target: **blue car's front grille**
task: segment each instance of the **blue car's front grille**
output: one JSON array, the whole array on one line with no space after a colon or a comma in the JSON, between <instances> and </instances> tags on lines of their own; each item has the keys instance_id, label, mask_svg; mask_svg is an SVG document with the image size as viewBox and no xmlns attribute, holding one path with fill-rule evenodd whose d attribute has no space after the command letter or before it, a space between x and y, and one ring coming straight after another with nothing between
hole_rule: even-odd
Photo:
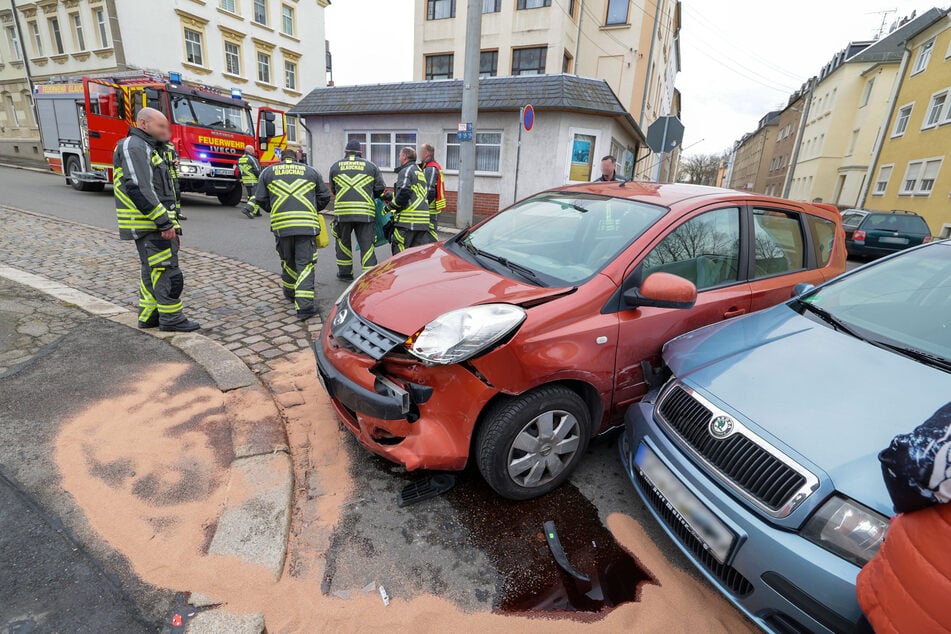
<instances>
[{"instance_id":1,"label":"blue car's front grille","mask_svg":"<svg viewBox=\"0 0 951 634\"><path fill-rule=\"evenodd\" d=\"M634 472L642 491L644 491L648 501L664 522L677 538L697 559L706 569L734 594L741 597L748 595L753 591L753 584L733 567L719 562L713 556L703 544L674 514L670 509L668 503L656 492L655 488L642 477L635 468Z\"/></svg>"},{"instance_id":2,"label":"blue car's front grille","mask_svg":"<svg viewBox=\"0 0 951 634\"><path fill-rule=\"evenodd\" d=\"M806 485L806 477L781 460L769 451L741 433L735 433L723 439L715 438L709 428L714 414L678 384L665 394L658 411L670 428L712 466L750 496L772 511L779 511Z\"/></svg>"}]
</instances>

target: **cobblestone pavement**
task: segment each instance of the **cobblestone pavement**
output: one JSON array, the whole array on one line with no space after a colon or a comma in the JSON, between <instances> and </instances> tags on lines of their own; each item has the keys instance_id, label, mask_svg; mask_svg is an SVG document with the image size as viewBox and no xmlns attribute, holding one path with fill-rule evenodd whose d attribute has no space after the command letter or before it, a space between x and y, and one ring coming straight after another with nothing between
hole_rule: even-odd
<instances>
[{"instance_id":1,"label":"cobblestone pavement","mask_svg":"<svg viewBox=\"0 0 951 634\"><path fill-rule=\"evenodd\" d=\"M297 319L292 305L282 298L279 276L231 258L188 249L185 235L180 256L180 265L185 277L184 303L186 316L202 322L201 333L214 339L239 356L257 374L268 372L277 360L307 347L322 327L318 317L302 323ZM0 263L52 279L132 310L137 310L139 263L133 242L119 240L117 233L36 213L10 209L0 205Z\"/></svg>"},{"instance_id":2,"label":"cobblestone pavement","mask_svg":"<svg viewBox=\"0 0 951 634\"><path fill-rule=\"evenodd\" d=\"M0 279L0 313L4 318L0 320L0 375L31 358L44 346L63 336L79 323L90 318L85 312L53 299L42 293L4 279Z\"/></svg>"}]
</instances>

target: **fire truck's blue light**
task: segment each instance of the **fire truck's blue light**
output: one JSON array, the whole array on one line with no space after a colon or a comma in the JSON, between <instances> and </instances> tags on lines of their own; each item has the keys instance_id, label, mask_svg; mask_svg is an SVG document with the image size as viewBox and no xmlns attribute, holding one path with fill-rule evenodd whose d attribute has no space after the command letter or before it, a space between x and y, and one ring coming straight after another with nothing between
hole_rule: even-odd
<instances>
[{"instance_id":1,"label":"fire truck's blue light","mask_svg":"<svg viewBox=\"0 0 951 634\"><path fill-rule=\"evenodd\" d=\"M231 95L233 99L241 99L243 94L241 89L233 88L231 90Z\"/></svg>"},{"instance_id":2,"label":"fire truck's blue light","mask_svg":"<svg viewBox=\"0 0 951 634\"><path fill-rule=\"evenodd\" d=\"M203 152L199 154L200 159L202 159L203 160L208 158L208 154L204 152Z\"/></svg>"},{"instance_id":3,"label":"fire truck's blue light","mask_svg":"<svg viewBox=\"0 0 951 634\"><path fill-rule=\"evenodd\" d=\"M169 79L170 83L175 84L182 84L182 74L179 72L169 72Z\"/></svg>"}]
</instances>

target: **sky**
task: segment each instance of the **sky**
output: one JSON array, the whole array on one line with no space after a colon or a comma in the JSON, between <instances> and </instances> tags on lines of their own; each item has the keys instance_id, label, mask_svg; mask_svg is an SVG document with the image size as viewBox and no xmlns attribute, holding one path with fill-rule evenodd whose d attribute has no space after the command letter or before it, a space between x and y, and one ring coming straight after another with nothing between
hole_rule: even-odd
<instances>
[{"instance_id":1,"label":"sky","mask_svg":"<svg viewBox=\"0 0 951 634\"><path fill-rule=\"evenodd\" d=\"M681 42L682 70L675 83L683 95L684 153L717 153L730 148L735 140L754 128L766 112L784 107L788 97L850 41L873 39L884 22L886 30L899 17L945 4L915 0L795 0L781 3L758 0L683 0ZM326 12L326 32L334 58L334 81L341 85L412 80L414 0L334 0ZM654 0L632 0L637 5L653 4ZM464 6L466 0L457 0L457 6Z\"/></svg>"}]
</instances>

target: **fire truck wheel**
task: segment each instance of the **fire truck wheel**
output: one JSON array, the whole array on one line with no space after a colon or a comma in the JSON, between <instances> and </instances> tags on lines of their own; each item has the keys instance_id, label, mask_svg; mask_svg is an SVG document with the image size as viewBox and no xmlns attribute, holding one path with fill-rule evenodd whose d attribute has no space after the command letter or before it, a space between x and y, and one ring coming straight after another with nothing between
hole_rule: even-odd
<instances>
[{"instance_id":1,"label":"fire truck wheel","mask_svg":"<svg viewBox=\"0 0 951 634\"><path fill-rule=\"evenodd\" d=\"M72 175L82 171L82 165L79 158L73 154L67 157L65 165L65 171L68 183L77 191L90 192L101 192L104 188L104 183L88 182L80 180Z\"/></svg>"},{"instance_id":2,"label":"fire truck wheel","mask_svg":"<svg viewBox=\"0 0 951 634\"><path fill-rule=\"evenodd\" d=\"M243 191L241 185L237 185L227 192L221 193L216 196L222 205L232 207L237 206L242 201L243 195Z\"/></svg>"}]
</instances>

